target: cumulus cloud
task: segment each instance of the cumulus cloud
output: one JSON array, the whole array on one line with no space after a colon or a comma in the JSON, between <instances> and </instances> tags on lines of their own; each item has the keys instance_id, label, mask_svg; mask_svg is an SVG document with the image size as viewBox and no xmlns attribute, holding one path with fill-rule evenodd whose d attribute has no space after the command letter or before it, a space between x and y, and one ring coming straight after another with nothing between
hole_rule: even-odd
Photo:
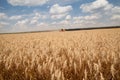
<instances>
[{"instance_id":1,"label":"cumulus cloud","mask_svg":"<svg viewBox=\"0 0 120 80\"><path fill-rule=\"evenodd\" d=\"M71 18L71 15L67 15L65 19L67 20L71 20L72 16Z\"/></svg>"},{"instance_id":2,"label":"cumulus cloud","mask_svg":"<svg viewBox=\"0 0 120 80\"><path fill-rule=\"evenodd\" d=\"M63 18L68 14L66 13L62 14L51 15L52 20L53 19L59 19Z\"/></svg>"},{"instance_id":3,"label":"cumulus cloud","mask_svg":"<svg viewBox=\"0 0 120 80\"><path fill-rule=\"evenodd\" d=\"M48 24L44 22L41 22L39 23L35 26L42 27L40 26L44 27L48 26Z\"/></svg>"},{"instance_id":4,"label":"cumulus cloud","mask_svg":"<svg viewBox=\"0 0 120 80\"><path fill-rule=\"evenodd\" d=\"M57 3L61 5L65 5L69 4L80 1L81 0L50 0L49 3L49 4L53 4Z\"/></svg>"},{"instance_id":5,"label":"cumulus cloud","mask_svg":"<svg viewBox=\"0 0 120 80\"><path fill-rule=\"evenodd\" d=\"M42 31L43 30L46 28L43 28L47 26L47 24L42 21L46 20L48 18L47 15L39 12L34 12L32 13L27 15L23 15L23 18L19 20L16 20L17 22L16 21L12 27L11 31L14 32L20 32L29 31L33 31L40 30L40 27Z\"/></svg>"},{"instance_id":6,"label":"cumulus cloud","mask_svg":"<svg viewBox=\"0 0 120 80\"><path fill-rule=\"evenodd\" d=\"M107 15L105 16L110 15L119 14L120 16L120 7L118 6L114 6L114 5L109 3L108 0L95 0L94 2L86 3L87 4L83 4L80 6L80 10L81 8L83 12L90 13L98 13L98 12L103 14L101 15Z\"/></svg>"},{"instance_id":7,"label":"cumulus cloud","mask_svg":"<svg viewBox=\"0 0 120 80\"><path fill-rule=\"evenodd\" d=\"M94 11L102 8L104 10L108 10L112 8L114 6L112 4L108 4L110 3L106 0L97 0L95 1L90 3L82 4L80 7L81 10L82 8L83 12L94 12Z\"/></svg>"},{"instance_id":8,"label":"cumulus cloud","mask_svg":"<svg viewBox=\"0 0 120 80\"><path fill-rule=\"evenodd\" d=\"M112 8L111 13L111 17L112 15L111 20L119 20L120 22L120 7L118 6L116 6ZM110 14L109 12L108 14Z\"/></svg>"},{"instance_id":9,"label":"cumulus cloud","mask_svg":"<svg viewBox=\"0 0 120 80\"><path fill-rule=\"evenodd\" d=\"M7 0L9 4L13 5L14 6L40 6L45 4L49 4L52 5L56 3L60 4L64 4L64 5L73 3L78 1L80 0L61 0L63 1L59 0Z\"/></svg>"},{"instance_id":10,"label":"cumulus cloud","mask_svg":"<svg viewBox=\"0 0 120 80\"><path fill-rule=\"evenodd\" d=\"M83 13L87 13L92 14L97 13L101 14L101 17L103 18L98 19L99 22L104 23L103 26L104 24L109 25L114 25L112 24L117 25L119 25L118 21L119 23L120 20L120 6L116 6L108 2L108 0L96 0L94 1L89 3L83 4L80 6L80 10L81 8ZM79 20L82 19L90 20L90 19L94 20L92 19L96 19L99 17L97 16L96 16L92 15L94 16L90 16L78 17L74 19L79 19ZM79 22L78 20L76 21Z\"/></svg>"},{"instance_id":11,"label":"cumulus cloud","mask_svg":"<svg viewBox=\"0 0 120 80\"><path fill-rule=\"evenodd\" d=\"M40 19L46 19L47 17L47 15L42 14L38 12L35 12L34 15L33 19L37 20Z\"/></svg>"},{"instance_id":12,"label":"cumulus cloud","mask_svg":"<svg viewBox=\"0 0 120 80\"><path fill-rule=\"evenodd\" d=\"M83 12L79 11L75 14L80 15L84 15L82 16L74 16L71 12L73 9L71 5L67 5L68 3L72 3L80 0L62 0L64 1L56 0L7 0L11 5L16 6L37 6L46 4L47 2L51 2L50 5L46 5L48 6L47 8L48 12L40 11L40 12L35 10L31 13L30 14L18 15L14 15L10 16L4 13L0 13L0 24L1 30L2 30L4 26L9 26L9 30L12 30L13 27L13 32L22 31L30 31L35 30L33 31L40 30L57 29L66 28L87 27L91 27L95 26L95 27L99 26L115 25L119 25L120 19L120 6L116 6L108 2L110 0L94 0L93 2L87 3L81 5L80 8L82 11ZM77 7L72 6L75 8ZM7 23L9 21L11 22ZM5 22L3 21L7 21ZM55 4L56 3L58 4ZM50 6L51 5L53 6ZM82 13L79 13L80 12Z\"/></svg>"},{"instance_id":13,"label":"cumulus cloud","mask_svg":"<svg viewBox=\"0 0 120 80\"><path fill-rule=\"evenodd\" d=\"M50 0L7 0L8 2L9 3L14 6L36 6L45 4Z\"/></svg>"},{"instance_id":14,"label":"cumulus cloud","mask_svg":"<svg viewBox=\"0 0 120 80\"><path fill-rule=\"evenodd\" d=\"M50 10L50 13L53 14L61 14L66 13L72 10L72 6L61 6L57 4L56 4L52 6Z\"/></svg>"},{"instance_id":15,"label":"cumulus cloud","mask_svg":"<svg viewBox=\"0 0 120 80\"><path fill-rule=\"evenodd\" d=\"M22 18L22 16L20 15L16 16L11 16L10 19L13 20L18 20Z\"/></svg>"},{"instance_id":16,"label":"cumulus cloud","mask_svg":"<svg viewBox=\"0 0 120 80\"><path fill-rule=\"evenodd\" d=\"M9 25L9 23L5 22L0 22L0 28L4 28L2 27Z\"/></svg>"},{"instance_id":17,"label":"cumulus cloud","mask_svg":"<svg viewBox=\"0 0 120 80\"><path fill-rule=\"evenodd\" d=\"M120 14L120 6L116 6L111 9L112 11L112 13L119 14Z\"/></svg>"},{"instance_id":18,"label":"cumulus cloud","mask_svg":"<svg viewBox=\"0 0 120 80\"><path fill-rule=\"evenodd\" d=\"M6 19L8 16L4 13L0 13L0 19Z\"/></svg>"},{"instance_id":19,"label":"cumulus cloud","mask_svg":"<svg viewBox=\"0 0 120 80\"><path fill-rule=\"evenodd\" d=\"M38 23L38 20L34 19L30 21L30 24L34 24Z\"/></svg>"},{"instance_id":20,"label":"cumulus cloud","mask_svg":"<svg viewBox=\"0 0 120 80\"><path fill-rule=\"evenodd\" d=\"M35 24L31 24L31 20L27 19L23 19L25 20L18 21L12 28L12 32L20 32L33 31L38 31L47 30L49 28L47 27L51 27L45 22L40 22Z\"/></svg>"},{"instance_id":21,"label":"cumulus cloud","mask_svg":"<svg viewBox=\"0 0 120 80\"><path fill-rule=\"evenodd\" d=\"M17 21L17 23L15 23L12 27L11 31L14 32L23 32L28 30L29 28L28 24L29 26L29 20L28 19L25 19Z\"/></svg>"},{"instance_id":22,"label":"cumulus cloud","mask_svg":"<svg viewBox=\"0 0 120 80\"><path fill-rule=\"evenodd\" d=\"M120 22L120 15L113 15L111 18L111 20L119 20Z\"/></svg>"},{"instance_id":23,"label":"cumulus cloud","mask_svg":"<svg viewBox=\"0 0 120 80\"><path fill-rule=\"evenodd\" d=\"M102 13L103 16L108 18L110 22L110 20L112 20L111 23L113 20L117 20L120 21L120 7L118 6L113 6L110 10ZM117 22L117 24L118 24L118 23Z\"/></svg>"},{"instance_id":24,"label":"cumulus cloud","mask_svg":"<svg viewBox=\"0 0 120 80\"><path fill-rule=\"evenodd\" d=\"M70 24L70 21L66 20L65 20L63 20L58 23L60 24L67 24L65 25Z\"/></svg>"},{"instance_id":25,"label":"cumulus cloud","mask_svg":"<svg viewBox=\"0 0 120 80\"><path fill-rule=\"evenodd\" d=\"M93 15L89 15L83 16L73 17L73 20L96 20L100 18L102 16L99 14L91 14Z\"/></svg>"},{"instance_id":26,"label":"cumulus cloud","mask_svg":"<svg viewBox=\"0 0 120 80\"><path fill-rule=\"evenodd\" d=\"M20 26L27 25L29 21L28 19L26 19L18 21L15 25Z\"/></svg>"},{"instance_id":27,"label":"cumulus cloud","mask_svg":"<svg viewBox=\"0 0 120 80\"><path fill-rule=\"evenodd\" d=\"M35 24L39 23L39 20L42 20L47 19L48 16L44 14L38 13L40 12L36 12L32 15L34 16L30 19L30 24Z\"/></svg>"},{"instance_id":28,"label":"cumulus cloud","mask_svg":"<svg viewBox=\"0 0 120 80\"><path fill-rule=\"evenodd\" d=\"M39 23L41 19L41 21L44 20L45 20L49 17L47 15L39 12L33 12L33 13L25 15L18 15L9 17L9 19L13 21L17 21L17 23L15 23L15 25L20 26L25 25L29 25L27 26L32 25L33 25L33 26Z\"/></svg>"},{"instance_id":29,"label":"cumulus cloud","mask_svg":"<svg viewBox=\"0 0 120 80\"><path fill-rule=\"evenodd\" d=\"M57 4L56 4L52 6L49 11L51 15L51 18L54 19L60 19L64 17L68 14L70 14L68 13L72 10L72 6L68 5L69 6L61 6Z\"/></svg>"}]
</instances>

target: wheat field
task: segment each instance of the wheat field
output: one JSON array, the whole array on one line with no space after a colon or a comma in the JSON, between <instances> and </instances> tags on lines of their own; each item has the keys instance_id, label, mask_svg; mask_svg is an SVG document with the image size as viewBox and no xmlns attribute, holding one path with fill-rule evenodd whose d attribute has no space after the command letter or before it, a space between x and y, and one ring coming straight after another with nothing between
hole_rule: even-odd
<instances>
[{"instance_id":1,"label":"wheat field","mask_svg":"<svg viewBox=\"0 0 120 80\"><path fill-rule=\"evenodd\" d=\"M34 33L16 34L1 34L0 37L0 80L120 80L120 28L116 29L110 29L90 30L74 31L66 32L68 31L62 32L57 31L53 32Z\"/></svg>"}]
</instances>

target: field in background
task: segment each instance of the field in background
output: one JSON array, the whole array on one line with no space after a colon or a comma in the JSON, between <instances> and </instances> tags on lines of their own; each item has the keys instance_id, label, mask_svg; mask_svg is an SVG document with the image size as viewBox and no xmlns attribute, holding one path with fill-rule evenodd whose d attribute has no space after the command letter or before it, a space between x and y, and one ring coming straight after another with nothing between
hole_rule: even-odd
<instances>
[{"instance_id":1,"label":"field in background","mask_svg":"<svg viewBox=\"0 0 120 80\"><path fill-rule=\"evenodd\" d=\"M66 32L68 31L62 32L54 32L36 33L16 34L4 34L0 35L0 80L120 80L120 30L119 28L117 29L111 29L91 30L76 31Z\"/></svg>"}]
</instances>

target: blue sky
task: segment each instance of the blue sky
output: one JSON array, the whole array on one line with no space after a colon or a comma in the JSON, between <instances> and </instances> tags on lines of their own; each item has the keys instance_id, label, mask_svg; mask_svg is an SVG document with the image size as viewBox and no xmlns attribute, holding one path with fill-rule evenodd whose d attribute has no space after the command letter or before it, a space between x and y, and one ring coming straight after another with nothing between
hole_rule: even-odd
<instances>
[{"instance_id":1,"label":"blue sky","mask_svg":"<svg viewBox=\"0 0 120 80\"><path fill-rule=\"evenodd\" d=\"M49 30L65 28L79 28L88 27L115 26L120 25L120 0L61 0L63 1L59 0L0 0L0 33L15 32L35 31Z\"/></svg>"}]
</instances>

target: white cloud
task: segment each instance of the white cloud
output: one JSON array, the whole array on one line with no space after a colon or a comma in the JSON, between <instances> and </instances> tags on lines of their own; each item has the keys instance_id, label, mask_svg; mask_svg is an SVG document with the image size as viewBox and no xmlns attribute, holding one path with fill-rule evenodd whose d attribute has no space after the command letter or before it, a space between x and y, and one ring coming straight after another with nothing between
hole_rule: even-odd
<instances>
[{"instance_id":1,"label":"white cloud","mask_svg":"<svg viewBox=\"0 0 120 80\"><path fill-rule=\"evenodd\" d=\"M22 16L20 15L16 16L11 16L10 19L13 20L18 20L22 18Z\"/></svg>"},{"instance_id":2,"label":"white cloud","mask_svg":"<svg viewBox=\"0 0 120 80\"><path fill-rule=\"evenodd\" d=\"M96 26L97 27L99 25L101 25L99 27L102 25L100 23L102 22L97 21L101 19L101 15L97 13L94 14L83 16L81 16L73 17L73 21L71 22L73 22L73 26L78 27L92 27ZM99 23L99 24L98 24L98 23Z\"/></svg>"},{"instance_id":3,"label":"white cloud","mask_svg":"<svg viewBox=\"0 0 120 80\"><path fill-rule=\"evenodd\" d=\"M109 3L103 8L104 11L111 10L112 7L113 9L113 5Z\"/></svg>"},{"instance_id":4,"label":"white cloud","mask_svg":"<svg viewBox=\"0 0 120 80\"><path fill-rule=\"evenodd\" d=\"M94 24L96 24L96 21L84 20L79 20L81 21L77 20L72 23L77 24L79 24L81 27L84 26L89 27L93 25ZM89 25L90 26L88 26L88 25Z\"/></svg>"},{"instance_id":5,"label":"white cloud","mask_svg":"<svg viewBox=\"0 0 120 80\"><path fill-rule=\"evenodd\" d=\"M102 10L108 10L112 8L114 6L112 4L108 4L110 3L106 0L96 0L96 1L89 3L83 4L79 7L84 11L82 12L94 12L94 11L99 9L102 8L104 9Z\"/></svg>"},{"instance_id":6,"label":"white cloud","mask_svg":"<svg viewBox=\"0 0 120 80\"><path fill-rule=\"evenodd\" d=\"M49 12L50 12L52 20L53 19L60 19L64 17L72 10L72 6L68 5L69 6L61 6L57 4L56 4L51 7Z\"/></svg>"},{"instance_id":7,"label":"white cloud","mask_svg":"<svg viewBox=\"0 0 120 80\"><path fill-rule=\"evenodd\" d=\"M73 20L96 20L100 18L102 16L99 14L94 14L90 15L84 16L73 17Z\"/></svg>"},{"instance_id":8,"label":"white cloud","mask_svg":"<svg viewBox=\"0 0 120 80\"><path fill-rule=\"evenodd\" d=\"M61 5L65 5L69 4L80 1L81 0L50 0L48 4L53 4L57 3Z\"/></svg>"},{"instance_id":9,"label":"white cloud","mask_svg":"<svg viewBox=\"0 0 120 80\"><path fill-rule=\"evenodd\" d=\"M38 20L43 16L39 13L37 11L34 15L33 13L34 16L29 20L30 22L30 24L34 24L38 23Z\"/></svg>"},{"instance_id":10,"label":"white cloud","mask_svg":"<svg viewBox=\"0 0 120 80\"><path fill-rule=\"evenodd\" d=\"M17 20L16 24L15 22L14 24L11 31L16 32L20 32L29 31L33 31L40 30L41 27L48 26L44 23L43 25L43 21L47 19L49 17L47 15L39 12L33 12L33 13L26 15L25 14L21 20ZM44 29L43 27L42 31Z\"/></svg>"},{"instance_id":11,"label":"white cloud","mask_svg":"<svg viewBox=\"0 0 120 80\"><path fill-rule=\"evenodd\" d=\"M66 13L63 14L51 15L51 18L54 19L59 19L63 18L68 14Z\"/></svg>"},{"instance_id":12,"label":"white cloud","mask_svg":"<svg viewBox=\"0 0 120 80\"><path fill-rule=\"evenodd\" d=\"M30 24L34 24L39 23L37 22L39 21L34 19L30 21Z\"/></svg>"},{"instance_id":13,"label":"white cloud","mask_svg":"<svg viewBox=\"0 0 120 80\"><path fill-rule=\"evenodd\" d=\"M30 23L30 20L26 19L24 20L18 21L12 28L11 32L20 32L33 31L38 31L50 29L49 27L51 27L45 22L41 22L34 24L34 25Z\"/></svg>"},{"instance_id":14,"label":"white cloud","mask_svg":"<svg viewBox=\"0 0 120 80\"><path fill-rule=\"evenodd\" d=\"M66 20L63 20L58 23L62 24L70 24L70 21Z\"/></svg>"},{"instance_id":15,"label":"white cloud","mask_svg":"<svg viewBox=\"0 0 120 80\"><path fill-rule=\"evenodd\" d=\"M114 5L109 3L108 0L95 0L94 2L86 3L87 4L83 4L80 6L80 10L81 8L83 12L84 12L90 13L88 12L92 13L101 13L101 15L105 16L117 14L120 14L120 7L118 6L114 6Z\"/></svg>"},{"instance_id":16,"label":"white cloud","mask_svg":"<svg viewBox=\"0 0 120 80\"><path fill-rule=\"evenodd\" d=\"M99 16L101 16L100 20L98 17L98 21L101 23L104 23L101 25L109 25L107 26L113 25L111 26L116 25L120 25L119 20L120 22L120 6L115 6L112 4L107 1L109 0L95 0L94 2L86 3L87 4L82 4L80 7L81 10L82 8L82 11L90 14L93 13L91 14L97 13L102 14ZM83 20L84 19L88 20L93 19L91 20L96 19L97 19L98 16L96 16L92 15L94 16L88 16L75 18L80 20L81 18ZM79 22L77 19L76 22Z\"/></svg>"},{"instance_id":17,"label":"white cloud","mask_svg":"<svg viewBox=\"0 0 120 80\"><path fill-rule=\"evenodd\" d=\"M24 28L27 27L32 27L36 26L44 20L45 20L49 17L47 15L39 12L33 12L33 13L26 15L12 16L11 15L10 19L14 19L15 21L15 18L17 22L15 23L14 24L15 27L19 27L24 26ZM21 18L20 20L18 19Z\"/></svg>"},{"instance_id":18,"label":"white cloud","mask_svg":"<svg viewBox=\"0 0 120 80\"><path fill-rule=\"evenodd\" d=\"M111 11L111 17L112 15L111 20L116 20L120 21L120 7L118 6L116 6L112 8ZM108 14L110 14L109 12Z\"/></svg>"},{"instance_id":19,"label":"white cloud","mask_svg":"<svg viewBox=\"0 0 120 80\"><path fill-rule=\"evenodd\" d=\"M29 20L28 19L24 19L25 20L18 21L15 25L19 26L22 25L20 26L25 25L29 23Z\"/></svg>"},{"instance_id":20,"label":"white cloud","mask_svg":"<svg viewBox=\"0 0 120 80\"><path fill-rule=\"evenodd\" d=\"M83 4L79 7L81 8L83 12L79 11L81 12L79 15L84 15L82 16L72 16L75 15L71 13L72 9L73 9L71 5L66 5L69 3L71 3L75 1L80 1L78 0L62 0L64 1L56 0L45 0L43 1L47 1L44 4L51 1L52 4L45 6L50 10L47 12L40 12L37 9L33 11L33 13L21 15L14 15L10 16L5 14L6 13L0 13L0 19L3 19L4 22L0 22L0 26L1 28L2 26L1 31L4 26L13 26L12 27L14 32L15 31L25 31L40 30L57 29L66 28L87 27L91 27L95 26L95 27L99 26L115 25L119 25L120 19L120 8L119 6L115 6L109 3L108 0L96 0L93 2L88 3L84 4ZM32 6L43 5L43 4L36 3L37 0L8 0L10 4L10 1L13 6ZM4 23L7 22L10 21L10 24L6 23ZM43 0L39 0L41 3ZM60 2L64 2L63 4ZM76 14L78 15L78 12ZM84 13L85 11L85 15ZM10 31L10 27L9 28ZM50 6L51 5L53 6ZM3 20L0 20L1 21Z\"/></svg>"},{"instance_id":21,"label":"white cloud","mask_svg":"<svg viewBox=\"0 0 120 80\"><path fill-rule=\"evenodd\" d=\"M1 28L5 26L9 25L9 23L5 22L0 22L0 28Z\"/></svg>"},{"instance_id":22,"label":"white cloud","mask_svg":"<svg viewBox=\"0 0 120 80\"><path fill-rule=\"evenodd\" d=\"M72 16L71 18L71 15L67 15L66 18L66 20L71 20Z\"/></svg>"},{"instance_id":23,"label":"white cloud","mask_svg":"<svg viewBox=\"0 0 120 80\"><path fill-rule=\"evenodd\" d=\"M120 7L118 6L116 6L111 9L112 11L112 13L120 14Z\"/></svg>"},{"instance_id":24,"label":"white cloud","mask_svg":"<svg viewBox=\"0 0 120 80\"><path fill-rule=\"evenodd\" d=\"M40 23L35 26L41 27L40 26L44 27L49 25L48 24L43 22L40 22Z\"/></svg>"},{"instance_id":25,"label":"white cloud","mask_svg":"<svg viewBox=\"0 0 120 80\"><path fill-rule=\"evenodd\" d=\"M72 6L60 6L57 4L56 4L52 6L50 10L50 13L53 14L63 14L68 12L72 10Z\"/></svg>"},{"instance_id":26,"label":"white cloud","mask_svg":"<svg viewBox=\"0 0 120 80\"><path fill-rule=\"evenodd\" d=\"M13 5L14 6L38 6L46 4L52 5L56 3L60 4L61 5L65 5L69 4L80 1L78 0L7 0L9 4ZM49 7L48 6L48 8L49 8Z\"/></svg>"},{"instance_id":27,"label":"white cloud","mask_svg":"<svg viewBox=\"0 0 120 80\"><path fill-rule=\"evenodd\" d=\"M24 20L17 21L17 23L12 26L11 32L23 32L29 30L29 20L27 19L22 19Z\"/></svg>"},{"instance_id":28,"label":"white cloud","mask_svg":"<svg viewBox=\"0 0 120 80\"><path fill-rule=\"evenodd\" d=\"M35 24L39 23L39 20L43 20L48 18L48 16L40 13L39 12L35 12L34 14L33 12L33 16L30 20L30 24Z\"/></svg>"},{"instance_id":29,"label":"white cloud","mask_svg":"<svg viewBox=\"0 0 120 80\"><path fill-rule=\"evenodd\" d=\"M111 18L111 20L120 20L120 15L113 15Z\"/></svg>"},{"instance_id":30,"label":"white cloud","mask_svg":"<svg viewBox=\"0 0 120 80\"><path fill-rule=\"evenodd\" d=\"M55 20L54 22L50 23L54 25L54 24L58 24L57 23Z\"/></svg>"},{"instance_id":31,"label":"white cloud","mask_svg":"<svg viewBox=\"0 0 120 80\"><path fill-rule=\"evenodd\" d=\"M50 0L7 0L8 2L9 3L14 6L36 6L45 4Z\"/></svg>"},{"instance_id":32,"label":"white cloud","mask_svg":"<svg viewBox=\"0 0 120 80\"><path fill-rule=\"evenodd\" d=\"M0 19L6 19L7 17L8 16L4 13L0 13Z\"/></svg>"},{"instance_id":33,"label":"white cloud","mask_svg":"<svg viewBox=\"0 0 120 80\"><path fill-rule=\"evenodd\" d=\"M70 28L83 28L87 27L85 28L90 27L96 27L94 26L98 27L96 26L100 27L102 24L103 26L103 24L95 20L94 21L92 20L72 20L74 21L70 20L72 21L66 20L61 20L61 21L50 23L53 24L48 27L55 26L59 29L63 28L67 29ZM59 26L58 27L58 25L59 25ZM89 26L88 27L88 25L89 25Z\"/></svg>"},{"instance_id":34,"label":"white cloud","mask_svg":"<svg viewBox=\"0 0 120 80\"><path fill-rule=\"evenodd\" d=\"M33 19L37 20L40 19L46 19L47 17L47 15L41 14L39 12L35 12Z\"/></svg>"}]
</instances>

